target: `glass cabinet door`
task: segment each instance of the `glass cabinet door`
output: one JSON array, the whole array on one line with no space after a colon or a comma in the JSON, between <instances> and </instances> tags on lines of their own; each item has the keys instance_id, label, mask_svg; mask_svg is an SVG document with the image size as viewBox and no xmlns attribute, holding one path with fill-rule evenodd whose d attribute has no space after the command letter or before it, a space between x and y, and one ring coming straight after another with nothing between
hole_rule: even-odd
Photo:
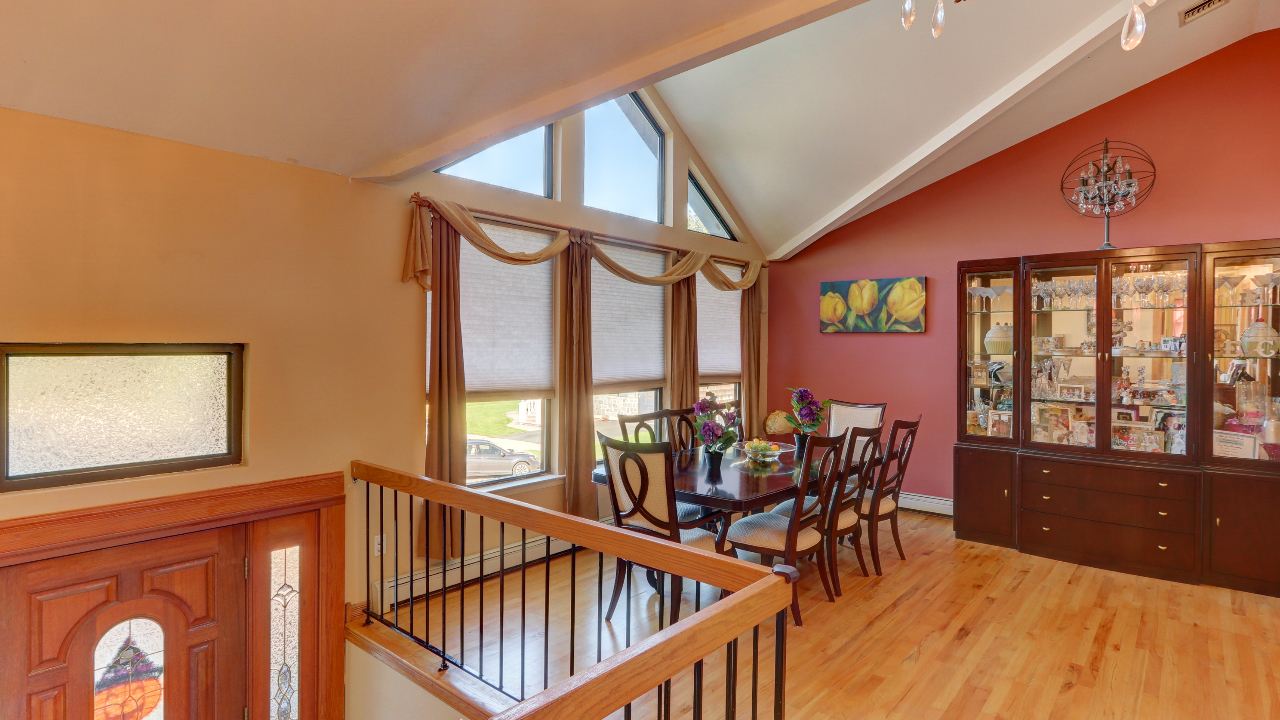
<instances>
[{"instance_id":1,"label":"glass cabinet door","mask_svg":"<svg viewBox=\"0 0 1280 720\"><path fill-rule=\"evenodd\" d=\"M1280 460L1280 382L1277 377L1280 366L1276 353L1280 350L1280 313L1276 312L1280 304L1280 254L1213 259L1213 309L1212 341L1213 349L1212 457L1263 460Z\"/></svg>"},{"instance_id":2,"label":"glass cabinet door","mask_svg":"<svg viewBox=\"0 0 1280 720\"><path fill-rule=\"evenodd\" d=\"M965 273L966 306L963 353L967 368L967 380L965 396L965 436L1013 438L1014 390L1016 381L1014 310L1016 300L1014 291L1015 269Z\"/></svg>"},{"instance_id":3,"label":"glass cabinet door","mask_svg":"<svg viewBox=\"0 0 1280 720\"><path fill-rule=\"evenodd\" d=\"M1189 308L1189 260L1117 262L1111 265L1111 347L1109 355L1110 389L1108 447L1117 451L1179 455L1188 455L1187 425Z\"/></svg>"},{"instance_id":4,"label":"glass cabinet door","mask_svg":"<svg viewBox=\"0 0 1280 720\"><path fill-rule=\"evenodd\" d=\"M1098 357L1097 336L1097 266L1090 265L1079 267L1057 267L1032 269L1029 273L1031 339L1029 380L1031 395L1027 422L1027 441L1036 444L1092 448L1096 446L1097 384Z\"/></svg>"}]
</instances>

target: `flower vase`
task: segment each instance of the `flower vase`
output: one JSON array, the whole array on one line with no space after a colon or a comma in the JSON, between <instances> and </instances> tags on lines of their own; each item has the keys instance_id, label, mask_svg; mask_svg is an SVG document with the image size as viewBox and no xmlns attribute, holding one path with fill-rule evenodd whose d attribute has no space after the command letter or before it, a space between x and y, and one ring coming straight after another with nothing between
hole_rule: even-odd
<instances>
[{"instance_id":1,"label":"flower vase","mask_svg":"<svg viewBox=\"0 0 1280 720\"><path fill-rule=\"evenodd\" d=\"M723 452L716 452L706 448L704 453L706 458L710 474L713 476L719 475L724 455Z\"/></svg>"},{"instance_id":2,"label":"flower vase","mask_svg":"<svg viewBox=\"0 0 1280 720\"><path fill-rule=\"evenodd\" d=\"M795 461L798 462L802 459L807 446L807 442L810 436L808 434L796 433L793 435L795 447Z\"/></svg>"}]
</instances>

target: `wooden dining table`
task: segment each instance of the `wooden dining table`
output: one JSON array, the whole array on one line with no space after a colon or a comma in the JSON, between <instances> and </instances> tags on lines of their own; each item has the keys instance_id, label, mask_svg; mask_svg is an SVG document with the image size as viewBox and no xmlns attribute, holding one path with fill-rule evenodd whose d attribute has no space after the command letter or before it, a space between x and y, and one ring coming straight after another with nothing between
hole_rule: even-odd
<instances>
[{"instance_id":1,"label":"wooden dining table","mask_svg":"<svg viewBox=\"0 0 1280 720\"><path fill-rule=\"evenodd\" d=\"M751 512L795 497L798 489L795 467L794 450L784 451L773 463L757 463L750 460L744 451L732 446L725 453L718 471L712 469L702 447L676 452L673 457L675 494L678 501L702 506L713 511ZM601 485L607 484L604 466L600 465L593 471L592 482Z\"/></svg>"}]
</instances>

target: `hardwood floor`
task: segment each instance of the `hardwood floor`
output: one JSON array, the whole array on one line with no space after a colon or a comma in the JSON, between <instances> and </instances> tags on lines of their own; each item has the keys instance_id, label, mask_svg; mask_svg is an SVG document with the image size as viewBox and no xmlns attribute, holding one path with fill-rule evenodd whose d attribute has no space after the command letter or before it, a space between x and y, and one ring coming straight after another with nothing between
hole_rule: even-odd
<instances>
[{"instance_id":1,"label":"hardwood floor","mask_svg":"<svg viewBox=\"0 0 1280 720\"><path fill-rule=\"evenodd\" d=\"M954 539L949 520L904 512L901 529L908 560L898 560L885 529L884 576L862 578L851 548L839 551L844 596L827 603L815 567L802 563L801 597L805 626L788 628L787 718L811 720L864 718L943 719L1169 718L1243 720L1280 718L1280 600L1221 588L1186 585L1073 565ZM579 620L575 627L575 661L579 669L596 658L597 557L579 554L573 599ZM540 568L530 567L526 579L525 688L530 694L542 688L544 580ZM567 678L569 558L552 561L549 683ZM504 616L504 688L520 687L520 662L511 660L520 642L518 576L508 575ZM632 642L654 631L656 596L639 575L631 586ZM725 718L725 652L706 660L704 718ZM772 717L772 622L760 626L758 717ZM497 681L497 581L485 582L485 676ZM739 644L737 718L751 718L751 633ZM478 666L479 588L466 592L468 666ZM688 671L674 679L673 718L690 717L692 677ZM613 624L601 627L601 653L606 656L625 643L622 604ZM652 717L656 692L638 702L633 717ZM611 557L603 574L605 602L612 585ZM458 625L456 597L448 603L449 625ZM451 651L456 653L459 629L447 626ZM684 616L692 612L693 590L686 584ZM703 587L703 603L715 600L715 590ZM426 608L419 602L415 614L420 629ZM439 601L433 601L433 623L439 625Z\"/></svg>"}]
</instances>

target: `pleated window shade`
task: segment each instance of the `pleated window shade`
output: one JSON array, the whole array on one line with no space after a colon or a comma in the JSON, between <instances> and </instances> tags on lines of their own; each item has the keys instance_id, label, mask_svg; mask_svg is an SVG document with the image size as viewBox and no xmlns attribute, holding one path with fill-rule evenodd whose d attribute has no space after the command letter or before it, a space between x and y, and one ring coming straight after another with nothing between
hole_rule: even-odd
<instances>
[{"instance_id":1,"label":"pleated window shade","mask_svg":"<svg viewBox=\"0 0 1280 720\"><path fill-rule=\"evenodd\" d=\"M553 347L553 261L524 266L509 265L484 255L464 238L461 242L460 265L460 305L467 400L498 400L548 398L554 396ZM552 233L535 229L490 223L481 223L487 234L503 249L513 252L534 252L549 246L555 237Z\"/></svg>"},{"instance_id":2,"label":"pleated window shade","mask_svg":"<svg viewBox=\"0 0 1280 720\"><path fill-rule=\"evenodd\" d=\"M737 381L741 378L741 335L740 320L742 291L720 291L713 287L699 271L697 275L696 293L698 318L698 350L700 382ZM742 279L743 268L739 266L717 263L718 267L733 281Z\"/></svg>"},{"instance_id":3,"label":"pleated window shade","mask_svg":"<svg viewBox=\"0 0 1280 720\"><path fill-rule=\"evenodd\" d=\"M638 284L619 278L597 263L593 263L591 280L592 352L594 392L598 394L628 392L664 386L666 374L665 321L665 288ZM645 276L661 275L667 268L667 254L620 245L607 244L601 250L628 270Z\"/></svg>"}]
</instances>

